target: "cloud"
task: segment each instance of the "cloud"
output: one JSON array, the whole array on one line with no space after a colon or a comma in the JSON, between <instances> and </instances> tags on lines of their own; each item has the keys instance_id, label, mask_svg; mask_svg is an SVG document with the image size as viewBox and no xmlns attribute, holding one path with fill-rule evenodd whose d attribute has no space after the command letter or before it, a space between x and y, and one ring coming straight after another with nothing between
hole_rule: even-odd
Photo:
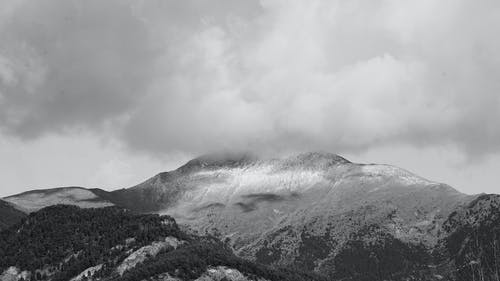
<instances>
[{"instance_id":1,"label":"cloud","mask_svg":"<svg viewBox=\"0 0 500 281\"><path fill-rule=\"evenodd\" d=\"M151 44L148 32L141 21L133 16L130 7L119 1L110 2L90 1L83 3L75 1L49 1L33 3L27 1L18 7L3 24L1 31L3 42L0 52L2 75L1 93L3 102L1 108L1 123L7 130L24 137L34 137L46 132L59 131L81 126L94 128L127 112L141 97L141 91L150 81L152 65L154 64L155 50Z\"/></svg>"},{"instance_id":2,"label":"cloud","mask_svg":"<svg viewBox=\"0 0 500 281\"><path fill-rule=\"evenodd\" d=\"M499 152L500 88L500 41L495 34L500 33L499 3L487 0L479 5L464 1L294 1L264 0L262 1L221 1L215 4L204 1L151 1L137 2L115 1L68 1L22 2L0 16L0 35L5 39L0 48L0 126L5 132L29 139L75 129L100 131L122 141L132 149L154 153L188 152L193 154L222 149L321 150L354 152L392 143L418 146L455 145L471 157Z\"/></svg>"}]
</instances>

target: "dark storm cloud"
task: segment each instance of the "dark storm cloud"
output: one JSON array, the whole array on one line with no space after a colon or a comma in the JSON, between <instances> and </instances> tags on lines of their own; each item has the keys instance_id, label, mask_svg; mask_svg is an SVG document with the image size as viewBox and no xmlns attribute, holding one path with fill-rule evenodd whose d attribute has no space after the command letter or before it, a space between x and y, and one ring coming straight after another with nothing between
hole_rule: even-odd
<instances>
[{"instance_id":1,"label":"dark storm cloud","mask_svg":"<svg viewBox=\"0 0 500 281\"><path fill-rule=\"evenodd\" d=\"M479 5L464 1L292 1L267 0L263 1L148 1L135 2L115 1L9 1L0 17L0 123L4 131L27 138L35 138L41 134L81 128L85 130L113 129L111 135L122 140L131 148L155 153L178 151L197 153L226 148L358 151L381 144L400 143L422 146L441 144L455 144L471 155L479 155L500 150L500 82L500 40L496 38L500 30L500 5L495 1L484 1Z\"/></svg>"}]
</instances>

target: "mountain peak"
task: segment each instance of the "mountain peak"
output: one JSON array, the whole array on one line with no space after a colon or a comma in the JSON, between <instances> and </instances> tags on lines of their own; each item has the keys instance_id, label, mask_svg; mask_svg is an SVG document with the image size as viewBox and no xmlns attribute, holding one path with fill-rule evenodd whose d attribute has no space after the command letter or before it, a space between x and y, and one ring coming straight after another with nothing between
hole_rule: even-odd
<instances>
[{"instance_id":1,"label":"mountain peak","mask_svg":"<svg viewBox=\"0 0 500 281\"><path fill-rule=\"evenodd\" d=\"M327 162L344 164L351 163L351 162L339 155L331 153L325 152L307 152L305 153L301 153L291 157L291 158L295 158L297 161L308 162Z\"/></svg>"},{"instance_id":2,"label":"mountain peak","mask_svg":"<svg viewBox=\"0 0 500 281\"><path fill-rule=\"evenodd\" d=\"M206 154L191 160L178 169L182 171L190 170L198 168L205 168L238 167L254 163L260 160L266 160L259 157L255 154L250 152L223 152L219 153ZM270 159L267 159L271 161L278 161L282 162L286 165L295 166L321 166L339 164L347 164L352 162L336 154L324 152L306 152L289 156Z\"/></svg>"},{"instance_id":3,"label":"mountain peak","mask_svg":"<svg viewBox=\"0 0 500 281\"><path fill-rule=\"evenodd\" d=\"M288 156L273 158L260 158L257 154L250 152L221 152L217 153L206 154L191 160L176 170L182 172L188 172L203 169L234 168L245 166L259 162L263 162L280 163L284 166L289 167L300 167L309 168L314 167L318 168L322 167L326 167L339 164L348 164L352 162L336 154L325 152L308 152L296 154Z\"/></svg>"},{"instance_id":4,"label":"mountain peak","mask_svg":"<svg viewBox=\"0 0 500 281\"><path fill-rule=\"evenodd\" d=\"M207 168L233 167L242 166L256 161L258 158L255 154L248 152L220 152L216 153L206 154L188 161L187 163L179 168L180 171L184 171L196 169Z\"/></svg>"}]
</instances>

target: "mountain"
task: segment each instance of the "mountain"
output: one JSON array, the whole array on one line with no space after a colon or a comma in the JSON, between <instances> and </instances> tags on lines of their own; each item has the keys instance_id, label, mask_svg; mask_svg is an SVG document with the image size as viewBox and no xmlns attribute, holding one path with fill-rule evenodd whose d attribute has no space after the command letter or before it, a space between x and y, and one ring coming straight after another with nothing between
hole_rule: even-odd
<instances>
[{"instance_id":1,"label":"mountain","mask_svg":"<svg viewBox=\"0 0 500 281\"><path fill-rule=\"evenodd\" d=\"M245 153L208 154L192 160L174 171L161 173L133 187L109 192L101 190L84 190L94 201L122 207L137 213L152 213L171 216L189 233L214 236L221 240L239 257L249 261L277 268L285 267L326 276L330 280L469 280L465 276L487 280L497 280L496 261L500 256L497 247L500 222L497 218L500 199L495 195L465 195L445 184L430 181L403 169L388 165L353 163L338 155L327 153L306 153L280 158L267 158ZM85 205L86 197L69 203ZM33 205L28 198L21 206Z\"/></svg>"},{"instance_id":2,"label":"mountain","mask_svg":"<svg viewBox=\"0 0 500 281\"><path fill-rule=\"evenodd\" d=\"M19 210L12 204L8 202L1 200L0 201L0 231L18 222L23 218L27 215L26 214Z\"/></svg>"},{"instance_id":3,"label":"mountain","mask_svg":"<svg viewBox=\"0 0 500 281\"><path fill-rule=\"evenodd\" d=\"M62 187L60 188L33 190L3 198L6 201L16 205L26 212L31 212L36 211L48 206L60 204L75 205L83 208L104 207L113 205L112 203L100 197L99 193L106 192L98 189L88 189L80 187Z\"/></svg>"},{"instance_id":4,"label":"mountain","mask_svg":"<svg viewBox=\"0 0 500 281\"><path fill-rule=\"evenodd\" d=\"M97 209L82 209L76 206L58 205L45 208L31 214L21 222L0 233L0 280L51 280L55 281L104 280L118 280L122 281L135 280L232 280L236 281L255 280L315 280L320 281L325 279L314 274L284 269L272 268L244 260L235 256L227 246L215 238L192 235L182 231L171 217L155 215L140 215L115 207L108 207Z\"/></svg>"},{"instance_id":5,"label":"mountain","mask_svg":"<svg viewBox=\"0 0 500 281\"><path fill-rule=\"evenodd\" d=\"M443 224L451 213L476 198L461 193L447 185L430 181L391 165L361 164L353 163L338 155L326 153L306 153L283 158L263 159L249 154L220 154L204 156L190 161L175 171L160 174L132 188L111 192L110 201L136 211L167 214L199 233L211 233L227 241L239 256L258 262L279 266L292 266L344 279L351 275L349 268L342 268L343 260L355 259L352 251L362 254L373 252L368 246L378 245L381 257L375 259L391 256L392 262L376 265L384 273L366 280L381 280L385 276L397 276L401 270L406 276L409 271L416 273L430 264L429 251L438 245ZM388 245L397 245L398 250L390 249Z\"/></svg>"},{"instance_id":6,"label":"mountain","mask_svg":"<svg viewBox=\"0 0 500 281\"><path fill-rule=\"evenodd\" d=\"M480 196L465 206L452 213L443 228L446 233L445 237L441 243L444 250L444 264L453 269L453 280L465 281L472 280L500 280L500 195L485 194Z\"/></svg>"}]
</instances>

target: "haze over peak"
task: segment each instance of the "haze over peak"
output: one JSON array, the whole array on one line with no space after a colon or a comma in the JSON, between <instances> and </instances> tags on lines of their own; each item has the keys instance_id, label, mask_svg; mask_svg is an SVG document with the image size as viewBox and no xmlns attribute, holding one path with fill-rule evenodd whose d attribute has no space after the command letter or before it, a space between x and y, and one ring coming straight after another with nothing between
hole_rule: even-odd
<instances>
[{"instance_id":1,"label":"haze over peak","mask_svg":"<svg viewBox=\"0 0 500 281\"><path fill-rule=\"evenodd\" d=\"M225 151L223 152L219 152L202 155L189 161L178 169L183 170L187 170L203 168L230 167L239 166L254 163L261 158L255 153L251 152L229 152Z\"/></svg>"},{"instance_id":2,"label":"haze over peak","mask_svg":"<svg viewBox=\"0 0 500 281\"><path fill-rule=\"evenodd\" d=\"M184 171L205 168L230 168L261 164L271 164L282 163L283 165L296 166L325 166L337 164L346 164L351 162L344 158L336 154L325 152L308 152L270 157L258 153L245 151L246 152L220 152L202 155L189 161L178 169Z\"/></svg>"}]
</instances>

